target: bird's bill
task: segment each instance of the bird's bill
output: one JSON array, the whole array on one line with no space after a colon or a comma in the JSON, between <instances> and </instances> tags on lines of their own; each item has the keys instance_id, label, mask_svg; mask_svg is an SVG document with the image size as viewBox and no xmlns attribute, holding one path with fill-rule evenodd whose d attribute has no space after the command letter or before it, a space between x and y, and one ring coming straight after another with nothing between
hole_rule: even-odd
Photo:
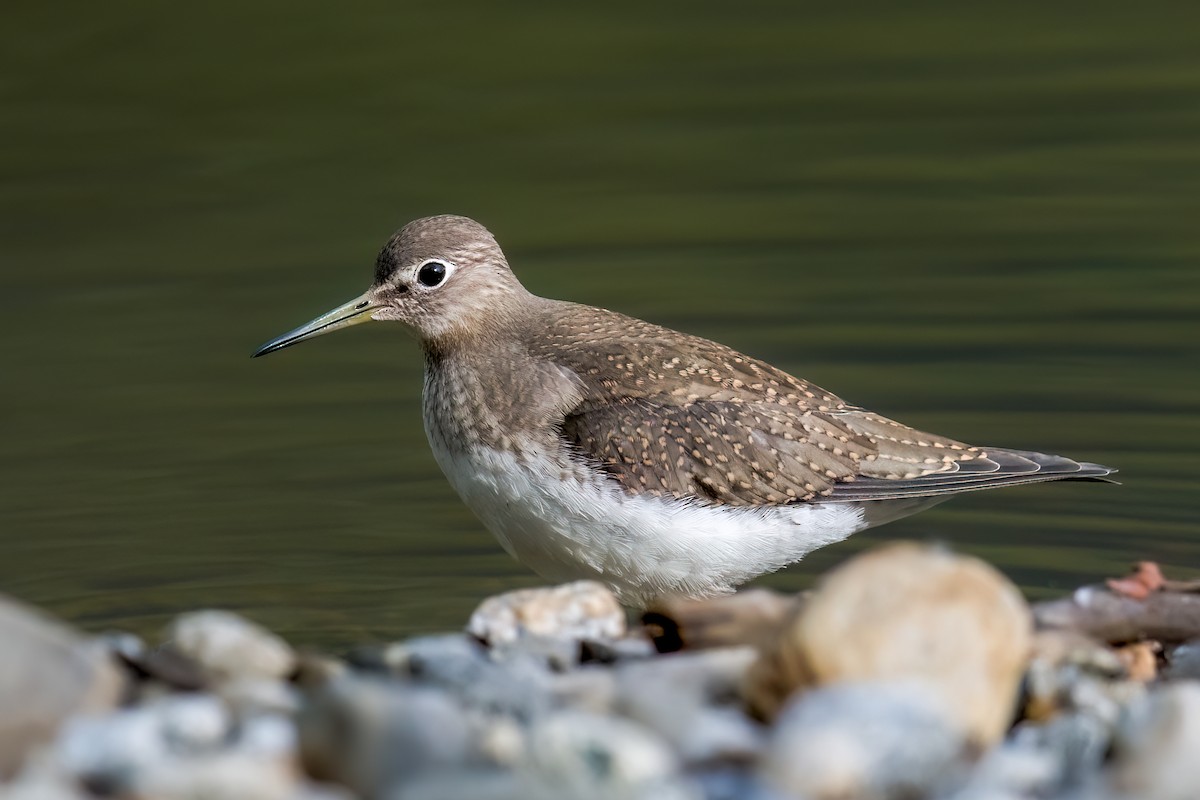
<instances>
[{"instance_id":1,"label":"bird's bill","mask_svg":"<svg viewBox=\"0 0 1200 800\"><path fill-rule=\"evenodd\" d=\"M371 312L379 308L369 291L360 296L304 324L267 342L252 354L252 358L269 354L321 335L372 320Z\"/></svg>"}]
</instances>

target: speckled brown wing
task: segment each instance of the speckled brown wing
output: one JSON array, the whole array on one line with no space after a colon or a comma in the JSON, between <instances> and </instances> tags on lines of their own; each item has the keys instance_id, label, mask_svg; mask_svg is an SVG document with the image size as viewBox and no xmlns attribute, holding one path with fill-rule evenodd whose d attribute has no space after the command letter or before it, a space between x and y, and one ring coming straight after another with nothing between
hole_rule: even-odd
<instances>
[{"instance_id":1,"label":"speckled brown wing","mask_svg":"<svg viewBox=\"0 0 1200 800\"><path fill-rule=\"evenodd\" d=\"M884 481L901 481L959 469L957 463L981 459L979 451L952 440L922 433L852 406L822 389L723 346L606 311L570 305L529 348L573 372L584 386L583 399L565 416L560 433L568 443L630 492L735 505L767 505L835 498L838 489L864 477Z\"/></svg>"}]
</instances>

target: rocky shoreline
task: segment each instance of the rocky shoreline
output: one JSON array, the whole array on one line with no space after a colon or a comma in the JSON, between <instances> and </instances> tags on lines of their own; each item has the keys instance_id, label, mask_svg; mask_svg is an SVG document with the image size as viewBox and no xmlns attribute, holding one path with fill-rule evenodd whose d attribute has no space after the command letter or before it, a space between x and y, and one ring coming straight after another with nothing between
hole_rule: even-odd
<instances>
[{"instance_id":1,"label":"rocky shoreline","mask_svg":"<svg viewBox=\"0 0 1200 800\"><path fill-rule=\"evenodd\" d=\"M177 617L155 646L125 633L90 638L12 598L0 599L0 800L81 800L104 797L138 800L346 800L601 800L859 800L1194 800L1200 796L1200 586L1167 580L1149 563L1130 576L1031 607L1010 582L987 564L934 547L899 542L862 554L827 574L815 591L794 598L758 589L712 600L665 603L632 623L607 588L587 582L507 593L484 601L462 631L358 648L343 656L297 651L273 633L228 611L197 611Z\"/></svg>"}]
</instances>

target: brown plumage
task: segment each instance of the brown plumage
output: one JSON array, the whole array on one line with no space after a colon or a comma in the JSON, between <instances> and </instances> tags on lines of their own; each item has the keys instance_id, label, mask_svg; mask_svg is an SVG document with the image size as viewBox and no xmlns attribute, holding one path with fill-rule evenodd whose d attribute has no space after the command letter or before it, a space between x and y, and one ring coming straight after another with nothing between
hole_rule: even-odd
<instances>
[{"instance_id":1,"label":"brown plumage","mask_svg":"<svg viewBox=\"0 0 1200 800\"><path fill-rule=\"evenodd\" d=\"M604 580L631 603L670 594L702 595L726 590L867 527L918 511L955 493L1050 480L1105 480L1114 470L1053 455L975 446L919 431L848 403L825 390L722 345L609 311L533 296L519 283L495 240L483 226L463 217L443 216L414 221L393 236L378 255L374 283L364 295L263 346L255 355L270 353L320 334L370 319L400 322L416 334L425 352L424 421L434 456L454 487L508 551L551 580L590 577Z\"/></svg>"},{"instance_id":2,"label":"brown plumage","mask_svg":"<svg viewBox=\"0 0 1200 800\"><path fill-rule=\"evenodd\" d=\"M832 393L722 345L608 311L560 302L552 313L542 316L542 331L527 331L524 345L531 355L568 368L584 385L583 398L565 414L560 434L627 491L739 506L847 500L876 500L941 494L1058 479L1099 479L1113 472L1108 468L1055 456L995 448L983 449L914 429L843 401Z\"/></svg>"}]
</instances>

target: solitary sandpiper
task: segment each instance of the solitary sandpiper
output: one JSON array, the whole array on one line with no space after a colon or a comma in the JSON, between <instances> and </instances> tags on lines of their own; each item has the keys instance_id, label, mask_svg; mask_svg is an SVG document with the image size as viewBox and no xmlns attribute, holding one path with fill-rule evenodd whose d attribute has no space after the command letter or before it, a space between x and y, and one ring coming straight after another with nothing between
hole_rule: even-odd
<instances>
[{"instance_id":1,"label":"solitary sandpiper","mask_svg":"<svg viewBox=\"0 0 1200 800\"><path fill-rule=\"evenodd\" d=\"M1052 480L1104 480L1114 469L1054 455L971 445L919 431L849 403L804 380L717 343L595 307L537 297L521 286L491 232L470 218L437 215L411 222L390 238L377 257L373 284L363 295L262 346L254 355L265 355L319 335L370 320L401 322L417 335L425 354L423 413L425 429L436 460L456 491L510 554L549 580L591 577L607 583L627 602L637 604L662 596L720 593L863 529L913 513L961 492Z\"/></svg>"}]
</instances>

